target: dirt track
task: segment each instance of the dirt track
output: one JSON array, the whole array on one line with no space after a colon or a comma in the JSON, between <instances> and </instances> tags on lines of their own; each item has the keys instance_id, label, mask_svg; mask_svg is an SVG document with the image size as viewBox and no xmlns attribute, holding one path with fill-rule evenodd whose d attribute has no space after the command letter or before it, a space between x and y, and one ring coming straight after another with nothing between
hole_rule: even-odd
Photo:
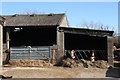
<instances>
[{"instance_id":1,"label":"dirt track","mask_svg":"<svg viewBox=\"0 0 120 80\"><path fill-rule=\"evenodd\" d=\"M36 68L31 67L33 68L25 67L18 67L16 68L4 68L3 71L3 75L6 76L13 76L13 78L103 78L116 77L120 77L120 70L111 70L113 71L109 73L107 69L91 68L68 68L58 67L46 68L42 68L34 67ZM106 71L108 75L107 76L109 77L106 77Z\"/></svg>"}]
</instances>

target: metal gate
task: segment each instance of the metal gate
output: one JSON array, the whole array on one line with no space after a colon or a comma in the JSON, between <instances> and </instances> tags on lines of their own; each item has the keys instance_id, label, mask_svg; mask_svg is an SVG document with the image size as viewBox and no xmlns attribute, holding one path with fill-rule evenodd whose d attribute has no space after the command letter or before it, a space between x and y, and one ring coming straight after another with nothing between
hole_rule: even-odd
<instances>
[{"instance_id":1,"label":"metal gate","mask_svg":"<svg viewBox=\"0 0 120 80\"><path fill-rule=\"evenodd\" d=\"M39 46L35 47L37 46L33 47L27 46L29 47L12 47L10 50L10 59L20 59L29 60L27 59L33 60L46 59L51 59L51 47L49 46Z\"/></svg>"},{"instance_id":2,"label":"metal gate","mask_svg":"<svg viewBox=\"0 0 120 80\"><path fill-rule=\"evenodd\" d=\"M75 50L75 54L76 58L81 59L90 60L91 55L92 57L92 52L93 50ZM105 50L94 50L95 56L96 60L107 60L107 54ZM65 50L65 55L66 57L68 53L68 56L71 52L71 50Z\"/></svg>"}]
</instances>

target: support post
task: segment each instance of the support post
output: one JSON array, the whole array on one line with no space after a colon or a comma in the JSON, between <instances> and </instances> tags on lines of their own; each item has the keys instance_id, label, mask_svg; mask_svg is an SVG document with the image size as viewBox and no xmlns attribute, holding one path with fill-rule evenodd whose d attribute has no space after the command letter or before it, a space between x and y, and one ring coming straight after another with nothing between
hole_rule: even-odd
<instances>
[{"instance_id":1,"label":"support post","mask_svg":"<svg viewBox=\"0 0 120 80\"><path fill-rule=\"evenodd\" d=\"M6 44L7 50L9 50L9 44L10 38L9 37L10 29L8 27L6 30L6 42L7 46Z\"/></svg>"},{"instance_id":2,"label":"support post","mask_svg":"<svg viewBox=\"0 0 120 80\"><path fill-rule=\"evenodd\" d=\"M3 27L0 23L0 68L2 68L3 62Z\"/></svg>"},{"instance_id":3,"label":"support post","mask_svg":"<svg viewBox=\"0 0 120 80\"><path fill-rule=\"evenodd\" d=\"M53 45L52 48L52 56L51 63L53 64L57 63L56 62L55 58L57 50L57 46L55 45Z\"/></svg>"},{"instance_id":4,"label":"support post","mask_svg":"<svg viewBox=\"0 0 120 80\"><path fill-rule=\"evenodd\" d=\"M0 76L2 74L2 70L3 62L3 30L4 20L6 20L2 17L0 17Z\"/></svg>"},{"instance_id":5,"label":"support post","mask_svg":"<svg viewBox=\"0 0 120 80\"><path fill-rule=\"evenodd\" d=\"M113 59L114 61L113 56L113 37L111 37L107 36L107 48L108 60L108 64L111 66L113 66Z\"/></svg>"},{"instance_id":6,"label":"support post","mask_svg":"<svg viewBox=\"0 0 120 80\"><path fill-rule=\"evenodd\" d=\"M59 26L57 29L57 40L58 52L56 55L56 63L58 63L63 59L64 53L64 32L63 31L59 31Z\"/></svg>"}]
</instances>

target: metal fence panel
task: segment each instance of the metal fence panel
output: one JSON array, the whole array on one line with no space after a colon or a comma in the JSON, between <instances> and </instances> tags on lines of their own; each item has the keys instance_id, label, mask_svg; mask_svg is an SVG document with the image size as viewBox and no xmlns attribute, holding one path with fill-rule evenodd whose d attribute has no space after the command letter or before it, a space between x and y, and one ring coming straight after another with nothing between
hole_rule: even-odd
<instances>
[{"instance_id":1,"label":"metal fence panel","mask_svg":"<svg viewBox=\"0 0 120 80\"><path fill-rule=\"evenodd\" d=\"M49 46L42 46L44 47L39 46L36 46L32 47L12 47L10 50L10 59L32 59L30 60L39 59L46 59L51 58L51 47Z\"/></svg>"},{"instance_id":2,"label":"metal fence panel","mask_svg":"<svg viewBox=\"0 0 120 80\"><path fill-rule=\"evenodd\" d=\"M11 53L11 56L19 56L23 57L27 56L28 58L29 54L27 53Z\"/></svg>"},{"instance_id":3,"label":"metal fence panel","mask_svg":"<svg viewBox=\"0 0 120 80\"><path fill-rule=\"evenodd\" d=\"M22 60L20 59L24 60L28 60L29 57L27 57L21 56L23 57L19 56L13 56L12 55L11 60L15 59L13 60Z\"/></svg>"},{"instance_id":4,"label":"metal fence panel","mask_svg":"<svg viewBox=\"0 0 120 80\"><path fill-rule=\"evenodd\" d=\"M106 50L75 50L75 54L73 55L77 56L75 57L81 59L90 60L93 52L94 51L96 61L97 60L107 60L107 54ZM71 50L65 50L65 55L66 57L68 53L70 55L71 54Z\"/></svg>"}]
</instances>

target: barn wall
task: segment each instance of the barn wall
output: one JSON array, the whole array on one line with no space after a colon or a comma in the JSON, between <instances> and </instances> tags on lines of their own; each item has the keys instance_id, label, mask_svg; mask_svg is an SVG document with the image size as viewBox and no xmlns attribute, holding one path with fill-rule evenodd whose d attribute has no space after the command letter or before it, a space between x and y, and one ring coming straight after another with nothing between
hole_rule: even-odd
<instances>
[{"instance_id":1,"label":"barn wall","mask_svg":"<svg viewBox=\"0 0 120 80\"><path fill-rule=\"evenodd\" d=\"M64 16L60 24L60 26L68 27L69 26L68 23L67 18L68 17Z\"/></svg>"}]
</instances>

